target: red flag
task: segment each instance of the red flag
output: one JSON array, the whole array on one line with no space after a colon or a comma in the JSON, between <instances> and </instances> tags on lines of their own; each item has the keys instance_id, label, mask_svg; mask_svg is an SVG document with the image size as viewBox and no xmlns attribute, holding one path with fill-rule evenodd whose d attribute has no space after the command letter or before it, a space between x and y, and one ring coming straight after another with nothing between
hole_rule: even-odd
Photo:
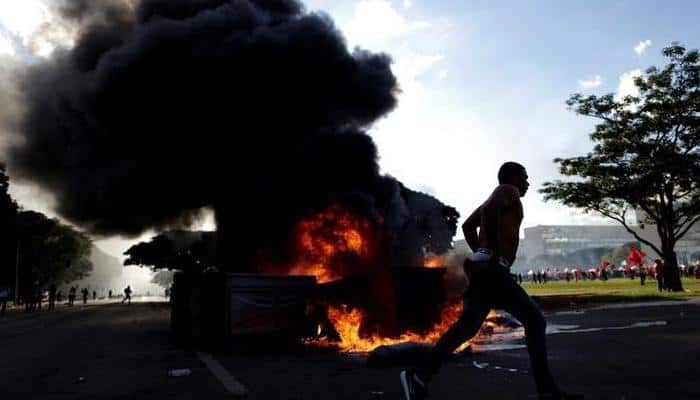
<instances>
[{"instance_id":1,"label":"red flag","mask_svg":"<svg viewBox=\"0 0 700 400\"><path fill-rule=\"evenodd\" d=\"M630 252L627 257L628 263L633 266L640 265L643 263L644 255L644 253L640 251L640 250L633 246L632 245Z\"/></svg>"}]
</instances>

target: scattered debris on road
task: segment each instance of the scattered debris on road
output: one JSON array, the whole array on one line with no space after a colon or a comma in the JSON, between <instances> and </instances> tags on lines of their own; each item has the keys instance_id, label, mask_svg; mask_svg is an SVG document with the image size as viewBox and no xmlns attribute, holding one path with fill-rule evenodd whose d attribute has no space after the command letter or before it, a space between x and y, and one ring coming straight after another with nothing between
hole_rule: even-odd
<instances>
[{"instance_id":1,"label":"scattered debris on road","mask_svg":"<svg viewBox=\"0 0 700 400\"><path fill-rule=\"evenodd\" d=\"M186 369L173 369L168 371L168 376L173 377L180 377L187 376L191 375L192 371L190 369L184 368Z\"/></svg>"}]
</instances>

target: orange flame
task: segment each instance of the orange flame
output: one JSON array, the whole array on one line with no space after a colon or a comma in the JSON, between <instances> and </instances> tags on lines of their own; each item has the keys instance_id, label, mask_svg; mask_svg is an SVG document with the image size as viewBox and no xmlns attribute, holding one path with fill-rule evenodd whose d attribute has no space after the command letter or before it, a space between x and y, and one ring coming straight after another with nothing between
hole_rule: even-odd
<instances>
[{"instance_id":1,"label":"orange flame","mask_svg":"<svg viewBox=\"0 0 700 400\"><path fill-rule=\"evenodd\" d=\"M295 265L290 268L288 275L315 275L319 283L324 283L344 278L344 268L349 267L341 263L337 257L344 254L366 259L372 256L370 249L370 240L372 236L372 225L369 220L356 216L340 205L336 204L331 206L327 209L300 222L297 227L297 241L296 245L299 258Z\"/></svg>"},{"instance_id":2,"label":"orange flame","mask_svg":"<svg viewBox=\"0 0 700 400\"><path fill-rule=\"evenodd\" d=\"M424 264L423 266L427 268L434 268L445 267L445 261L444 257L437 255L429 255L431 256L426 256L424 259Z\"/></svg>"},{"instance_id":3,"label":"orange flame","mask_svg":"<svg viewBox=\"0 0 700 400\"><path fill-rule=\"evenodd\" d=\"M344 306L339 307L329 306L328 311L328 316L340 338L340 342L332 343L325 339L321 339L311 342L320 345L330 345L337 346L340 351L347 352L369 352L379 346L396 344L409 341L435 343L440 337L459 317L462 307L461 301L443 306L441 321L433 325L429 331L425 333L406 332L397 337L386 337L376 334L364 337L359 334L366 314L361 309L351 309ZM473 339L461 345L456 351L460 352L470 346L474 340ZM495 312L491 311L487 318L495 316Z\"/></svg>"}]
</instances>

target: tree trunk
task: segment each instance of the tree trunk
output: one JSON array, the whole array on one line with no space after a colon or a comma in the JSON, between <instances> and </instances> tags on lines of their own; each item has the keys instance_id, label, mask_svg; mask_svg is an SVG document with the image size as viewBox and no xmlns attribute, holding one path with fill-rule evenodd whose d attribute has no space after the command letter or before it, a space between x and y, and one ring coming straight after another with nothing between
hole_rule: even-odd
<instances>
[{"instance_id":1,"label":"tree trunk","mask_svg":"<svg viewBox=\"0 0 700 400\"><path fill-rule=\"evenodd\" d=\"M671 291L675 292L679 292L684 290L680 277L680 271L678 266L677 257L676 253L672 250L668 251L664 251L664 266L663 270L664 278L664 283Z\"/></svg>"}]
</instances>

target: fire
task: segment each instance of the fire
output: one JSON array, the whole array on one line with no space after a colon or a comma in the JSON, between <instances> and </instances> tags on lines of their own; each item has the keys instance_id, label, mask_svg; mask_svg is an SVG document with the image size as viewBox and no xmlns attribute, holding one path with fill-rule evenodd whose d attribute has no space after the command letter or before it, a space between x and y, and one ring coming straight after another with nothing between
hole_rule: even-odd
<instances>
[{"instance_id":1,"label":"fire","mask_svg":"<svg viewBox=\"0 0 700 400\"><path fill-rule=\"evenodd\" d=\"M432 255L428 256L425 256L424 260L424 264L423 266L427 268L435 268L444 267L445 265L445 261L444 257L437 255Z\"/></svg>"},{"instance_id":2,"label":"fire","mask_svg":"<svg viewBox=\"0 0 700 400\"><path fill-rule=\"evenodd\" d=\"M314 344L337 346L340 351L347 352L369 352L382 345L391 345L409 341L435 343L446 330L458 319L462 309L461 301L444 305L441 321L437 323L426 333L405 332L398 337L384 337L375 334L365 338L359 334L366 314L360 309L351 309L344 306L339 307L329 306L328 311L328 316L340 338L340 342L331 343L324 339L315 341ZM461 345L456 351L462 351L471 345L473 340ZM489 317L496 316L495 312L491 311Z\"/></svg>"},{"instance_id":3,"label":"fire","mask_svg":"<svg viewBox=\"0 0 700 400\"><path fill-rule=\"evenodd\" d=\"M354 215L342 206L336 204L300 222L297 226L296 230L298 261L289 269L288 274L295 275L315 275L319 283L329 282L344 278L344 272L349 266L344 264L350 258L366 260L372 256L371 250L373 233L373 223L367 219Z\"/></svg>"}]
</instances>

